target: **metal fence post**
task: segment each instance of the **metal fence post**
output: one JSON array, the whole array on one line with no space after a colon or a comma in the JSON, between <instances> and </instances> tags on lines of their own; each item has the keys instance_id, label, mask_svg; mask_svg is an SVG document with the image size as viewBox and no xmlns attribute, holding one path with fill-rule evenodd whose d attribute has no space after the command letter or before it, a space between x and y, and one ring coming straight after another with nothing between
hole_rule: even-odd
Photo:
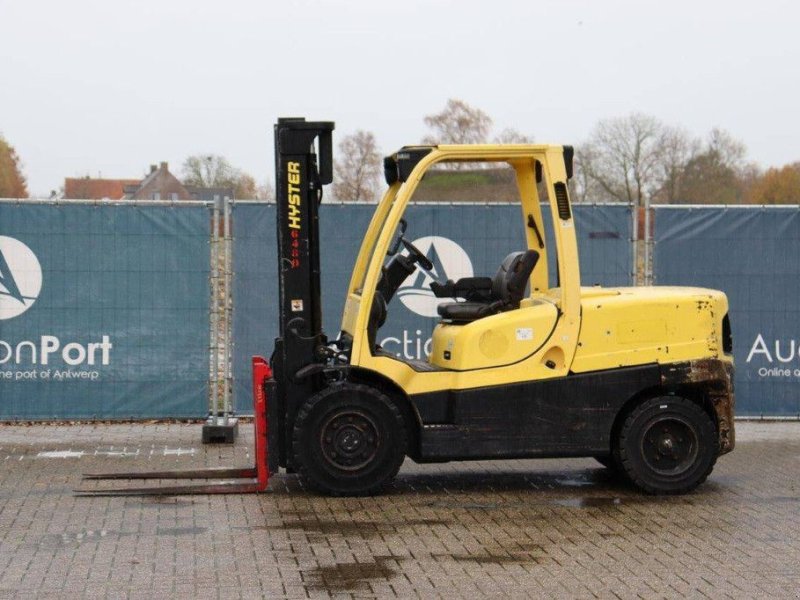
<instances>
[{"instance_id":1,"label":"metal fence post","mask_svg":"<svg viewBox=\"0 0 800 600\"><path fill-rule=\"evenodd\" d=\"M230 199L226 196L223 202L224 228L224 293L223 297L225 309L224 350L223 356L225 372L223 396L225 425L229 425L229 420L234 412L232 404L232 388L233 384L232 377L232 297L232 250L231 221L232 215Z\"/></svg>"},{"instance_id":2,"label":"metal fence post","mask_svg":"<svg viewBox=\"0 0 800 600\"><path fill-rule=\"evenodd\" d=\"M231 394L232 373L231 364L231 340L232 336L231 323L232 308L231 299L231 250L230 225L231 213L229 199L216 197L214 202L212 215L211 256L211 300L209 321L211 329L209 400L209 416L203 427L202 438L203 443L233 443L238 433L238 420L232 417ZM220 236L220 226L224 232Z\"/></svg>"},{"instance_id":3,"label":"metal fence post","mask_svg":"<svg viewBox=\"0 0 800 600\"><path fill-rule=\"evenodd\" d=\"M219 350L219 315L218 311L219 295L219 238L220 208L218 202L214 202L212 206L211 251L211 260L210 279L211 297L209 306L210 310L210 346L209 359L210 363L209 374L209 419L215 418L218 411Z\"/></svg>"}]
</instances>

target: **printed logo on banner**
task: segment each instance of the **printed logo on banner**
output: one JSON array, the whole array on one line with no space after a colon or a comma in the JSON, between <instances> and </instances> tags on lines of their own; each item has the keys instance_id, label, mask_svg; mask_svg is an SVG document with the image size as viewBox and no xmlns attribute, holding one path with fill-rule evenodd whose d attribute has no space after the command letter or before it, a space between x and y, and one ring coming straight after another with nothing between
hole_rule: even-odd
<instances>
[{"instance_id":1,"label":"printed logo on banner","mask_svg":"<svg viewBox=\"0 0 800 600\"><path fill-rule=\"evenodd\" d=\"M766 338L759 331L751 346L745 362L750 366L757 367L757 375L761 378L790 379L800 378L800 368L796 362L800 357L800 342L794 339Z\"/></svg>"},{"instance_id":2,"label":"printed logo on banner","mask_svg":"<svg viewBox=\"0 0 800 600\"><path fill-rule=\"evenodd\" d=\"M56 335L39 334L30 339L16 340L0 339L0 381L37 381L98 380L101 374L97 367L110 365L113 346L109 335L101 335L99 341L64 341ZM37 257L27 245L12 237L0 236L0 320L7 320L23 314L35 303L41 291L43 278L41 265ZM72 367L90 366L95 368L77 370Z\"/></svg>"},{"instance_id":3,"label":"printed logo on banner","mask_svg":"<svg viewBox=\"0 0 800 600\"><path fill-rule=\"evenodd\" d=\"M17 239L6 236L0 236L0 320L7 320L18 316L27 311L37 299L41 290L42 282L42 269L37 257L27 245Z\"/></svg>"},{"instance_id":4,"label":"printed logo on banner","mask_svg":"<svg viewBox=\"0 0 800 600\"><path fill-rule=\"evenodd\" d=\"M451 279L455 281L460 278L473 276L473 268L469 257L462 247L455 242L447 238L439 236L426 236L413 241L414 245L432 262L434 275L441 282ZM405 280L398 290L397 295L406 308L421 316L428 317L438 317L437 307L443 300L435 297L429 286L432 280L427 274L418 269Z\"/></svg>"}]
</instances>

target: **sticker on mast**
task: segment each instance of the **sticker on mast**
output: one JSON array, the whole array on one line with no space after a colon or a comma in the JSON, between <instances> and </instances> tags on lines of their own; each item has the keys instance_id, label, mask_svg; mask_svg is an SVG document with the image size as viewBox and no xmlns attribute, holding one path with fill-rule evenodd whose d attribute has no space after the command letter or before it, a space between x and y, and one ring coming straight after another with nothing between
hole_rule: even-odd
<instances>
[{"instance_id":1,"label":"sticker on mast","mask_svg":"<svg viewBox=\"0 0 800 600\"><path fill-rule=\"evenodd\" d=\"M301 211L300 207L301 203L301 181L300 162L294 161L287 161L287 217L288 227L290 231L290 245L288 255L289 261L292 269L298 268L301 264L300 259L300 232L302 228Z\"/></svg>"}]
</instances>

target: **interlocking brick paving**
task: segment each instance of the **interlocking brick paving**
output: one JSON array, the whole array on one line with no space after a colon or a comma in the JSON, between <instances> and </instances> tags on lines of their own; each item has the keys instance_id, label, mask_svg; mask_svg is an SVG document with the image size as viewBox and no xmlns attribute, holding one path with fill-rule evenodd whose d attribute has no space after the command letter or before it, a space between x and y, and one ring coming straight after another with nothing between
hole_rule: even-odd
<instances>
[{"instance_id":1,"label":"interlocking brick paving","mask_svg":"<svg viewBox=\"0 0 800 600\"><path fill-rule=\"evenodd\" d=\"M692 597L799 597L800 588L800 423L739 423L737 450L721 459L708 482L690 496L663 498L644 496L616 480L591 459L531 460L419 465L407 461L390 492L375 498L336 499L314 495L304 490L294 475L274 477L270 492L259 495L174 497L82 498L72 495L82 472L159 469L251 464L252 434L246 425L236 446L202 446L200 425L146 424L55 426L0 426L0 598L153 598L482 597L657 598Z\"/></svg>"}]
</instances>

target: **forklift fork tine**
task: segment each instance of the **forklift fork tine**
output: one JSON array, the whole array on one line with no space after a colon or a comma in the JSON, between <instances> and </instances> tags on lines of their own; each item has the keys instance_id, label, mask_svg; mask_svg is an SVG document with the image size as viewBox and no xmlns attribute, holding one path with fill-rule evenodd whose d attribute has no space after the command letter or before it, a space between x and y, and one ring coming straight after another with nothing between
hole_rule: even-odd
<instances>
[{"instance_id":1,"label":"forklift fork tine","mask_svg":"<svg viewBox=\"0 0 800 600\"><path fill-rule=\"evenodd\" d=\"M175 479L205 479L228 478L253 478L257 476L255 468L229 468L221 467L215 468L192 470L184 470L140 472L87 473L82 476L82 480L116 480Z\"/></svg>"},{"instance_id":2,"label":"forklift fork tine","mask_svg":"<svg viewBox=\"0 0 800 600\"><path fill-rule=\"evenodd\" d=\"M75 489L74 494L78 496L132 496L254 493L266 490L269 479L268 450L267 438L268 432L267 413L266 382L273 376L268 363L264 358L253 356L252 361L252 375L254 403L255 453L255 467L237 468L219 467L189 470L172 470L145 472L127 472L84 474L82 480L136 480L159 479L228 479L220 482L189 485L93 489Z\"/></svg>"},{"instance_id":3,"label":"forklift fork tine","mask_svg":"<svg viewBox=\"0 0 800 600\"><path fill-rule=\"evenodd\" d=\"M229 481L206 484L174 486L133 487L129 488L99 489L92 490L86 489L74 489L74 495L81 497L109 497L132 496L160 496L193 495L229 494L242 493L255 493L262 490L257 480L249 481Z\"/></svg>"}]
</instances>

